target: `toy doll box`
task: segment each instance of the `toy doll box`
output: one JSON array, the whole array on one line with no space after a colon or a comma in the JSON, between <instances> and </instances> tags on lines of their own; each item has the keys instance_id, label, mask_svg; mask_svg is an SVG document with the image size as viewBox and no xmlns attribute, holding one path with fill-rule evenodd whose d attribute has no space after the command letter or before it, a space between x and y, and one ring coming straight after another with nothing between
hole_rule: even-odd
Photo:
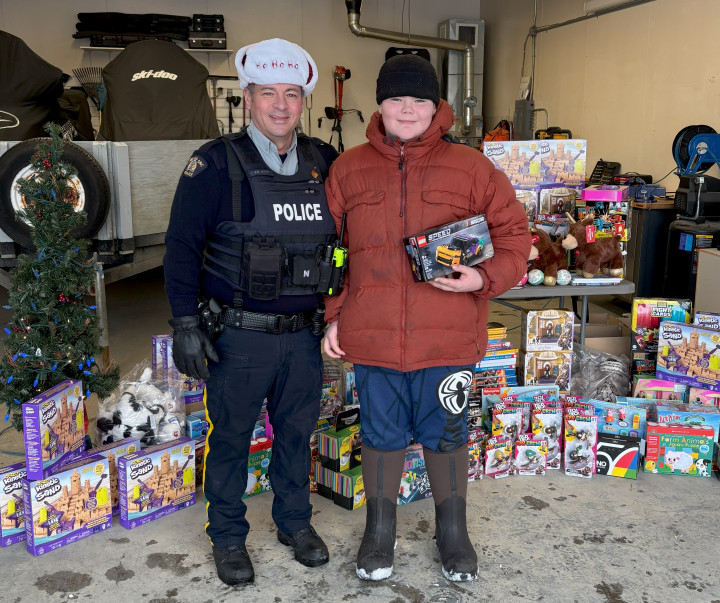
<instances>
[{"instance_id":1,"label":"toy doll box","mask_svg":"<svg viewBox=\"0 0 720 603\"><path fill-rule=\"evenodd\" d=\"M641 438L607 433L598 433L596 472L597 474L614 476L631 479L637 479L639 464L640 446Z\"/></svg>"},{"instance_id":2,"label":"toy doll box","mask_svg":"<svg viewBox=\"0 0 720 603\"><path fill-rule=\"evenodd\" d=\"M103 445L82 453L81 458L85 458L97 455L102 456L108 459L109 471L109 479L111 495L112 515L118 515L120 510L119 503L117 460L121 456L139 451L141 447L139 439L131 438L127 438L121 440Z\"/></svg>"},{"instance_id":3,"label":"toy doll box","mask_svg":"<svg viewBox=\"0 0 720 603\"><path fill-rule=\"evenodd\" d=\"M243 499L272 489L268 474L268 470L272 454L272 440L264 436L252 440L249 451L248 464L248 479Z\"/></svg>"},{"instance_id":4,"label":"toy doll box","mask_svg":"<svg viewBox=\"0 0 720 603\"><path fill-rule=\"evenodd\" d=\"M108 459L98 454L64 466L60 471L38 480L23 479L23 494L27 550L35 556L41 555L111 527L112 517Z\"/></svg>"},{"instance_id":5,"label":"toy doll box","mask_svg":"<svg viewBox=\"0 0 720 603\"><path fill-rule=\"evenodd\" d=\"M666 320L689 323L692 304L689 300L663 299L652 298L635 298L632 303L631 326L631 351L653 352L658 350L658 330L661 321Z\"/></svg>"},{"instance_id":6,"label":"toy doll box","mask_svg":"<svg viewBox=\"0 0 720 603\"><path fill-rule=\"evenodd\" d=\"M646 472L653 473L710 477L713 451L713 441L714 433L712 427L695 427L679 425L663 425L653 422L648 422L648 431L647 448L644 461L644 468Z\"/></svg>"},{"instance_id":7,"label":"toy doll box","mask_svg":"<svg viewBox=\"0 0 720 603\"><path fill-rule=\"evenodd\" d=\"M4 547L26 539L24 520L24 511L22 491L22 481L26 476L25 463L17 463L0 469L0 547Z\"/></svg>"},{"instance_id":8,"label":"toy doll box","mask_svg":"<svg viewBox=\"0 0 720 603\"><path fill-rule=\"evenodd\" d=\"M414 276L419 281L427 282L454 272L452 264L460 264L473 266L493 256L494 252L484 214L429 229L404 239Z\"/></svg>"},{"instance_id":9,"label":"toy doll box","mask_svg":"<svg viewBox=\"0 0 720 603\"><path fill-rule=\"evenodd\" d=\"M720 332L693 325L676 322L663 322L660 326L660 331L656 375L661 379L669 379L693 387L699 387L715 391L720 391Z\"/></svg>"},{"instance_id":10,"label":"toy doll box","mask_svg":"<svg viewBox=\"0 0 720 603\"><path fill-rule=\"evenodd\" d=\"M536 386L557 385L561 394L569 391L572 357L572 352L566 351L545 350L547 351L525 352L522 356L521 365L524 371L524 382L526 386Z\"/></svg>"},{"instance_id":11,"label":"toy doll box","mask_svg":"<svg viewBox=\"0 0 720 603\"><path fill-rule=\"evenodd\" d=\"M66 380L32 399L22 405L24 442L27 478L31 480L40 479L61 468L64 464L77 460L84 448L84 439L85 433L82 382L78 380Z\"/></svg>"},{"instance_id":12,"label":"toy doll box","mask_svg":"<svg viewBox=\"0 0 720 603\"><path fill-rule=\"evenodd\" d=\"M574 315L573 311L551 309L553 310L524 310L522 314L521 323L522 348L527 351L562 350L572 350Z\"/></svg>"},{"instance_id":13,"label":"toy doll box","mask_svg":"<svg viewBox=\"0 0 720 603\"><path fill-rule=\"evenodd\" d=\"M633 375L633 397L639 398L675 401L686 401L688 390L688 386L673 380L656 379L651 376L641 374Z\"/></svg>"},{"instance_id":14,"label":"toy doll box","mask_svg":"<svg viewBox=\"0 0 720 603\"><path fill-rule=\"evenodd\" d=\"M118 478L120 505L120 522L126 529L131 529L195 504L195 444L193 439L182 437L175 440L146 448L140 451L123 456L118 459Z\"/></svg>"},{"instance_id":15,"label":"toy doll box","mask_svg":"<svg viewBox=\"0 0 720 603\"><path fill-rule=\"evenodd\" d=\"M713 392L713 391L700 388L690 387L688 398L689 403L713 406L717 407L720 406L720 392Z\"/></svg>"}]
</instances>

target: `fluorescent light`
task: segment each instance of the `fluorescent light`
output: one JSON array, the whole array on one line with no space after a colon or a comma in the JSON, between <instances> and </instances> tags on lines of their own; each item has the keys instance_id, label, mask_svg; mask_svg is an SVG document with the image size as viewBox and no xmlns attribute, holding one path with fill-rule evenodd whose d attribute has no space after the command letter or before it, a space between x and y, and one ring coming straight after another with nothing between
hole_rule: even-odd
<instances>
[{"instance_id":1,"label":"fluorescent light","mask_svg":"<svg viewBox=\"0 0 720 603\"><path fill-rule=\"evenodd\" d=\"M625 5L633 4L634 0L586 0L584 4L584 9L586 14L591 14L604 9L621 7Z\"/></svg>"}]
</instances>

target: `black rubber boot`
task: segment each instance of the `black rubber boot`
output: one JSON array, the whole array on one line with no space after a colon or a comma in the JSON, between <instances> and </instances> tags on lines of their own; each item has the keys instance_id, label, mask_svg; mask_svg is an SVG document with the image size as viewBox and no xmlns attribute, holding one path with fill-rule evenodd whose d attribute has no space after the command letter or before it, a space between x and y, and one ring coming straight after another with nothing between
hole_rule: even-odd
<instances>
[{"instance_id":1,"label":"black rubber boot","mask_svg":"<svg viewBox=\"0 0 720 603\"><path fill-rule=\"evenodd\" d=\"M227 547L219 547L213 546L213 555L216 566L218 577L225 583L232 586L236 585L252 583L254 580L254 569L245 545L236 545Z\"/></svg>"},{"instance_id":2,"label":"black rubber boot","mask_svg":"<svg viewBox=\"0 0 720 603\"><path fill-rule=\"evenodd\" d=\"M392 573L394 561L394 549L396 545L396 521L397 499L405 458L405 450L381 451L362 446L362 470L367 503L366 525L362 541L357 555L356 574L360 579L377 581L388 578Z\"/></svg>"},{"instance_id":3,"label":"black rubber boot","mask_svg":"<svg viewBox=\"0 0 720 603\"><path fill-rule=\"evenodd\" d=\"M436 543L439 549L443 574L449 581L470 581L478 578L478 564L477 555L467 533L466 512L468 448L464 445L450 452L434 452L424 447L425 462L435 503L436 519Z\"/></svg>"}]
</instances>

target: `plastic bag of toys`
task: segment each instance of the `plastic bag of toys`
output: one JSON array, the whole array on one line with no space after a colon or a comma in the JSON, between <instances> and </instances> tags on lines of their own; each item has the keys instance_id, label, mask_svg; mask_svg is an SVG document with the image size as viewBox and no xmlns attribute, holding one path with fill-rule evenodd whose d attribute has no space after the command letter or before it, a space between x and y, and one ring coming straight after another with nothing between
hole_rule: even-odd
<instances>
[{"instance_id":1,"label":"plastic bag of toys","mask_svg":"<svg viewBox=\"0 0 720 603\"><path fill-rule=\"evenodd\" d=\"M573 348L571 394L609 402L615 402L615 396L629 396L631 382L630 369L630 361L625 355L617 356L605 353L580 345L576 343Z\"/></svg>"},{"instance_id":2,"label":"plastic bag of toys","mask_svg":"<svg viewBox=\"0 0 720 603\"><path fill-rule=\"evenodd\" d=\"M185 409L182 397L182 381L170 382L153 379L148 360L137 365L123 378L115 392L99 405L97 421L94 426L94 440L98 446L130 437L140 439L142 448L176 439L185 433Z\"/></svg>"}]
</instances>

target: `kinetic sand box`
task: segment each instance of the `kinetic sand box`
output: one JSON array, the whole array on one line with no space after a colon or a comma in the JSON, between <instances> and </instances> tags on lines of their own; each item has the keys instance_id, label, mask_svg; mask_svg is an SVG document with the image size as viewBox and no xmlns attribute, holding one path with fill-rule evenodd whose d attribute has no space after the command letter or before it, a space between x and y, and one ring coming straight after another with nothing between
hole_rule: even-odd
<instances>
[{"instance_id":1,"label":"kinetic sand box","mask_svg":"<svg viewBox=\"0 0 720 603\"><path fill-rule=\"evenodd\" d=\"M24 513L22 491L22 481L26 476L25 463L18 463L0 469L0 546L5 547L25 539Z\"/></svg>"},{"instance_id":2,"label":"kinetic sand box","mask_svg":"<svg viewBox=\"0 0 720 603\"><path fill-rule=\"evenodd\" d=\"M54 550L103 530L110 528L112 524L108 460L101 456L92 456L64 466L61 471L39 480L23 479L23 492L26 534L28 551L37 556Z\"/></svg>"},{"instance_id":3,"label":"kinetic sand box","mask_svg":"<svg viewBox=\"0 0 720 603\"><path fill-rule=\"evenodd\" d=\"M108 458L109 472L110 472L109 479L110 483L112 512L113 516L119 515L119 503L118 480L117 464L116 459L126 454L137 452L140 448L140 441L135 438L126 438L119 441L106 444L92 449L82 454L82 458L98 455Z\"/></svg>"},{"instance_id":4,"label":"kinetic sand box","mask_svg":"<svg viewBox=\"0 0 720 603\"><path fill-rule=\"evenodd\" d=\"M195 442L191 438L181 437L175 440L147 448L118 458L118 483L120 503L120 523L126 528L130 529L190 506L195 503Z\"/></svg>"},{"instance_id":5,"label":"kinetic sand box","mask_svg":"<svg viewBox=\"0 0 720 603\"><path fill-rule=\"evenodd\" d=\"M78 458L84 447L84 415L82 393L82 382L77 380L66 380L27 402L22 404L23 424L27 478L31 480L40 479L58 470L65 464Z\"/></svg>"}]
</instances>

